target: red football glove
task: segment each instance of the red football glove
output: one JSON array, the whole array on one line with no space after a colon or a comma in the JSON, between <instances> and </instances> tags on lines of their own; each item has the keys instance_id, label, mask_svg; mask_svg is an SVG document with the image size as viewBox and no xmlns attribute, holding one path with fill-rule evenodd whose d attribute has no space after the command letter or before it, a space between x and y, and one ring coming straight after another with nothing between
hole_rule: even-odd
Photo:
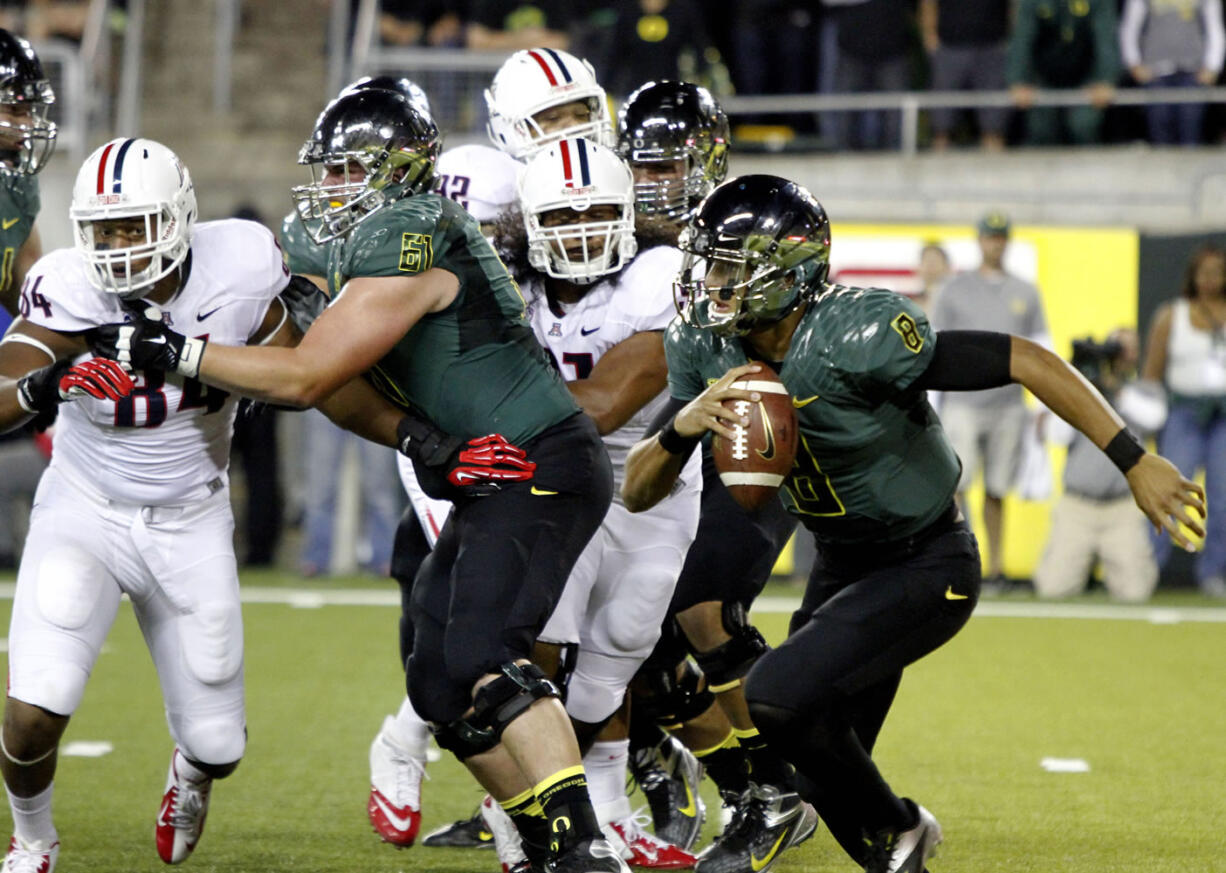
<instances>
[{"instance_id":1,"label":"red football glove","mask_svg":"<svg viewBox=\"0 0 1226 873\"><path fill-rule=\"evenodd\" d=\"M87 396L99 399L117 400L130 394L134 386L132 379L117 362L96 357L73 366L69 361L61 361L27 374L18 381L18 401L26 412L48 412L61 402Z\"/></svg>"},{"instance_id":2,"label":"red football glove","mask_svg":"<svg viewBox=\"0 0 1226 873\"><path fill-rule=\"evenodd\" d=\"M528 460L524 451L508 441L500 434L492 434L470 440L461 447L447 473L448 482L458 487L470 486L478 482L518 482L533 479L536 463Z\"/></svg>"}]
</instances>

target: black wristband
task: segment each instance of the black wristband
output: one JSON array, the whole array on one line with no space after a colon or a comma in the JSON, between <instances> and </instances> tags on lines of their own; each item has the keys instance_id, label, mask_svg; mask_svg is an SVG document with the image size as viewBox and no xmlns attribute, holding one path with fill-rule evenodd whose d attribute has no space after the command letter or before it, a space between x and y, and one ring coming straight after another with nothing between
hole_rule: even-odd
<instances>
[{"instance_id":1,"label":"black wristband","mask_svg":"<svg viewBox=\"0 0 1226 873\"><path fill-rule=\"evenodd\" d=\"M1126 474L1131 468L1137 464L1146 451L1137 439L1127 428L1122 428L1103 450L1121 472Z\"/></svg>"},{"instance_id":2,"label":"black wristband","mask_svg":"<svg viewBox=\"0 0 1226 873\"><path fill-rule=\"evenodd\" d=\"M669 420L661 430L656 434L662 448L671 454L678 455L686 455L696 447L700 441L702 437L684 437L677 432L674 425L675 417Z\"/></svg>"}]
</instances>

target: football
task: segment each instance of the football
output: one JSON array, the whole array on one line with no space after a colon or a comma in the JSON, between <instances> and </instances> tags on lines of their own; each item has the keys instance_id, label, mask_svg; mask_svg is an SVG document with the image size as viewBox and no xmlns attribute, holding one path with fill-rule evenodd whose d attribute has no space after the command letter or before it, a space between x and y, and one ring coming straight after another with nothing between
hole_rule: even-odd
<instances>
[{"instance_id":1,"label":"football","mask_svg":"<svg viewBox=\"0 0 1226 873\"><path fill-rule=\"evenodd\" d=\"M734 425L735 439L729 440L715 434L712 441L713 459L722 481L738 504L748 511L757 511L776 498L778 489L792 468L797 448L798 430L795 409L787 389L772 370L764 368L761 372L747 375L733 384L737 387L757 391L761 396L760 401L728 400L723 403L738 416L748 416L748 425Z\"/></svg>"}]
</instances>

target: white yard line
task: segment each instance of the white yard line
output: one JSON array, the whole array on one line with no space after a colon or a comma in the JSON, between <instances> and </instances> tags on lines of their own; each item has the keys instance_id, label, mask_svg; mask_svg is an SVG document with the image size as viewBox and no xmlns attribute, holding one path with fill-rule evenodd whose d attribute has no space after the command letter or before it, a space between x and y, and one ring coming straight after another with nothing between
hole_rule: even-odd
<instances>
[{"instance_id":1,"label":"white yard line","mask_svg":"<svg viewBox=\"0 0 1226 873\"><path fill-rule=\"evenodd\" d=\"M1038 618L1139 621L1157 624L1175 624L1186 622L1226 623L1226 607L1164 607L1141 605L997 601L990 600L979 603L974 616L982 618ZM281 604L297 608L321 608L325 606L364 606L395 607L400 605L400 591L389 584L387 588L369 589L338 589L243 586L239 589L243 603ZM799 606L800 597L759 597L753 607L753 612L764 614L789 614ZM0 583L0 599L12 599L16 583Z\"/></svg>"}]
</instances>

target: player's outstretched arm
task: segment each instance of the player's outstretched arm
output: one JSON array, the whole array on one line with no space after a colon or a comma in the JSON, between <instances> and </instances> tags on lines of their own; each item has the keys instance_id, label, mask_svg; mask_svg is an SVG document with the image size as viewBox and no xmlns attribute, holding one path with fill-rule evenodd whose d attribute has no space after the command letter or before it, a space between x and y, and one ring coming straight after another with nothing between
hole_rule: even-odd
<instances>
[{"instance_id":1,"label":"player's outstretched arm","mask_svg":"<svg viewBox=\"0 0 1226 873\"><path fill-rule=\"evenodd\" d=\"M1123 421L1094 387L1073 367L1055 354L1030 341L1013 336L1010 350L1010 377L1029 390L1050 409L1089 438L1112 459L1125 475L1137 504L1158 530L1165 529L1172 540L1187 550L1194 550L1192 542L1180 528L1181 523L1199 536L1204 536L1203 520L1206 516L1205 496L1200 486L1184 477L1176 467L1164 458L1145 451L1137 439L1127 430Z\"/></svg>"},{"instance_id":2,"label":"player's outstretched arm","mask_svg":"<svg viewBox=\"0 0 1226 873\"><path fill-rule=\"evenodd\" d=\"M748 364L733 368L691 401L678 409L680 401L674 400L661 412L661 417L672 416L665 421L657 420L649 430L649 435L633 446L627 458L622 493L623 502L629 511L638 512L650 509L668 495L686 459L708 430L733 440L734 435L729 425L735 423L731 411L722 405L726 399L759 400L758 393L732 386L743 375L760 371L762 365Z\"/></svg>"},{"instance_id":3,"label":"player's outstretched arm","mask_svg":"<svg viewBox=\"0 0 1226 873\"><path fill-rule=\"evenodd\" d=\"M0 432L8 431L25 423L37 412L68 398L59 396L59 382L69 369L66 363L60 367L63 372L52 373L51 369L59 362L75 356L86 350L84 339L62 334L28 322L18 317L0 343Z\"/></svg>"},{"instance_id":4,"label":"player's outstretched arm","mask_svg":"<svg viewBox=\"0 0 1226 873\"><path fill-rule=\"evenodd\" d=\"M274 403L302 407L313 406L374 365L427 313L441 311L455 299L459 287L457 277L447 271L436 268L410 276L363 277L350 280L332 305L311 326L297 347L224 346L182 336L155 319L99 327L91 341L98 354L118 360L131 370L154 369L170 370L232 392Z\"/></svg>"},{"instance_id":5,"label":"player's outstretched arm","mask_svg":"<svg viewBox=\"0 0 1226 873\"><path fill-rule=\"evenodd\" d=\"M567 386L584 411L594 420L601 435L611 433L624 425L636 413L664 389L667 382L667 371L662 332L644 331L629 336L606 351L586 378L567 382Z\"/></svg>"}]
</instances>

